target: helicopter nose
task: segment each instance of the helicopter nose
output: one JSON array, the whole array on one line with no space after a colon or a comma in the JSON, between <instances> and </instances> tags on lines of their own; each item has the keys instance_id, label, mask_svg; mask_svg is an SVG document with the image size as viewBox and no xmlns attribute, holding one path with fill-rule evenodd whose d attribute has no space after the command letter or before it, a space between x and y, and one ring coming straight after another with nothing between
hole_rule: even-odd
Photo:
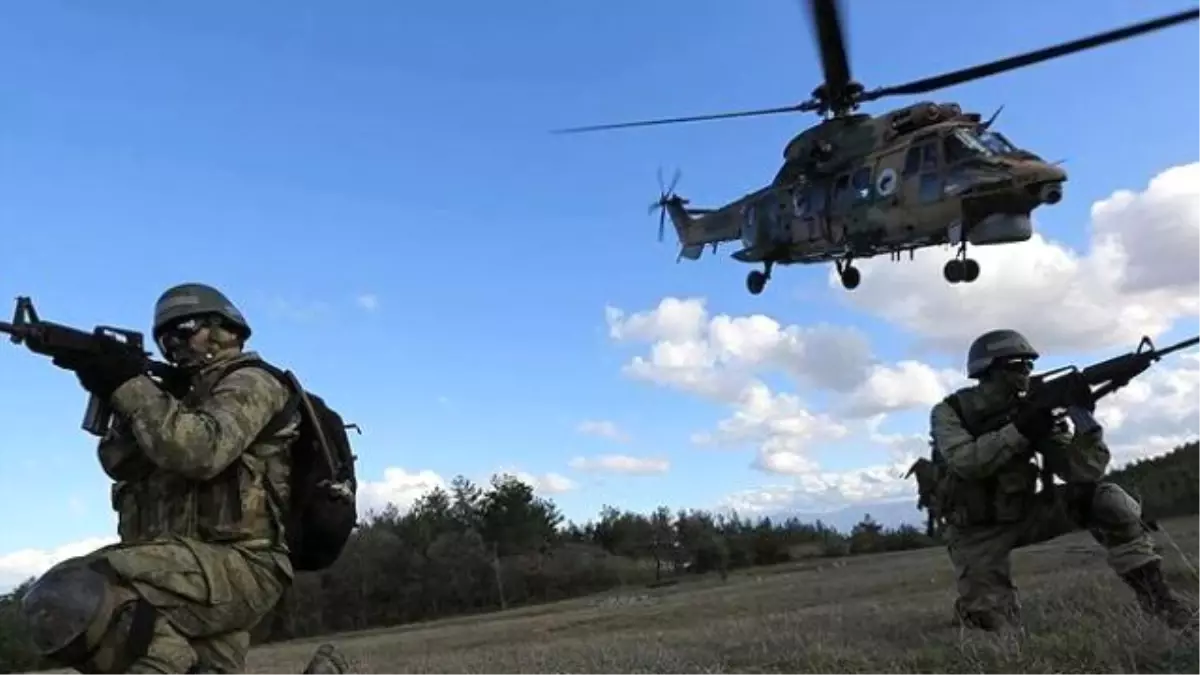
<instances>
[{"instance_id":1,"label":"helicopter nose","mask_svg":"<svg viewBox=\"0 0 1200 675\"><path fill-rule=\"evenodd\" d=\"M1041 204L1054 205L1061 201L1063 194L1062 184L1067 178L1065 171L1057 166L1039 162L1035 166L1031 166L1026 184L1031 196L1035 197Z\"/></svg>"},{"instance_id":2,"label":"helicopter nose","mask_svg":"<svg viewBox=\"0 0 1200 675\"><path fill-rule=\"evenodd\" d=\"M1040 188L1038 198L1044 203L1050 205L1058 204L1062 197L1062 190L1061 183L1043 183Z\"/></svg>"}]
</instances>

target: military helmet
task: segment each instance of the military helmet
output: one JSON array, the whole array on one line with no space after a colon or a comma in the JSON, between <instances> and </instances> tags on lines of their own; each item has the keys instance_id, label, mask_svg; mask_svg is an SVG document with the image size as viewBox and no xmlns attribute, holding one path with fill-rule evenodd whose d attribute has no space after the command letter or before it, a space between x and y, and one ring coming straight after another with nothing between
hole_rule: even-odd
<instances>
[{"instance_id":1,"label":"military helmet","mask_svg":"<svg viewBox=\"0 0 1200 675\"><path fill-rule=\"evenodd\" d=\"M170 288L161 295L156 304L154 314L154 335L157 340L163 330L184 319L204 315L217 315L242 333L243 338L249 338L251 330L243 315L223 293L208 285L196 283L185 283Z\"/></svg>"},{"instance_id":2,"label":"military helmet","mask_svg":"<svg viewBox=\"0 0 1200 675\"><path fill-rule=\"evenodd\" d=\"M980 336L970 345L967 360L967 375L973 378L978 378L997 360L1020 358L1037 359L1040 355L1023 335L1015 330L1000 329L987 332Z\"/></svg>"}]
</instances>

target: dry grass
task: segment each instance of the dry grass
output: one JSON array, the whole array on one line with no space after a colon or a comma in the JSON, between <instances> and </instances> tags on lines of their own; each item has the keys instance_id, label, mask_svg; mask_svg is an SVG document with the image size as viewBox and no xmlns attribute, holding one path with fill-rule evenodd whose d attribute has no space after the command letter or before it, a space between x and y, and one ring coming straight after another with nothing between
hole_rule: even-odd
<instances>
[{"instance_id":1,"label":"dry grass","mask_svg":"<svg viewBox=\"0 0 1200 675\"><path fill-rule=\"evenodd\" d=\"M732 575L725 584L712 579L656 590L634 589L512 611L337 636L334 640L354 664L355 672L885 672L1199 672L1197 637L1174 633L1140 615L1130 592L1105 565L1102 551L1082 532L1015 553L1013 566L1022 594L1026 627L1024 634L990 635L961 630L951 619L953 577L943 549L802 563ZM276 644L252 651L248 672L293 672L302 667L320 639ZM1194 603L1197 582L1160 533L1169 575ZM1196 567L1197 519L1168 522L1166 528Z\"/></svg>"}]
</instances>

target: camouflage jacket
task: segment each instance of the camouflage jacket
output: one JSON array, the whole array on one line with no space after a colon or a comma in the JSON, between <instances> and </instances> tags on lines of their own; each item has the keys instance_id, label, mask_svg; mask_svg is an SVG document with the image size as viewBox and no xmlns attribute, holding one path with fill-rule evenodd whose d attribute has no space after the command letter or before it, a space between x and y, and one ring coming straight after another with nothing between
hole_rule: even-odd
<instances>
[{"instance_id":1,"label":"camouflage jacket","mask_svg":"<svg viewBox=\"0 0 1200 675\"><path fill-rule=\"evenodd\" d=\"M245 367L225 375L227 369L240 361L258 358L252 351L215 361L196 374L186 395L179 400L146 376L138 376L115 390L111 401L120 421L98 446L99 459L106 473L114 480L112 499L122 543L173 537L193 538L212 543L224 542L287 553L283 530L283 509L289 498L288 446L297 433L299 414L268 438L259 438L265 427L286 405L290 394L284 385L261 368Z\"/></svg>"},{"instance_id":2,"label":"camouflage jacket","mask_svg":"<svg viewBox=\"0 0 1200 675\"><path fill-rule=\"evenodd\" d=\"M1034 454L1041 455L1048 473L1069 482L1097 480L1105 471L1110 455L1101 437L1075 437L1063 426L1058 426L1051 435L1035 444L1021 434L1012 423L1016 410L1016 400L1000 387L986 383L961 389L953 394L958 400L962 416L945 400L936 404L931 411L931 437L935 452L939 453L946 467L951 492L944 510L952 512L957 510L959 519L968 521L1013 520L1023 517L1029 506L1029 499L1036 492L1038 471Z\"/></svg>"}]
</instances>

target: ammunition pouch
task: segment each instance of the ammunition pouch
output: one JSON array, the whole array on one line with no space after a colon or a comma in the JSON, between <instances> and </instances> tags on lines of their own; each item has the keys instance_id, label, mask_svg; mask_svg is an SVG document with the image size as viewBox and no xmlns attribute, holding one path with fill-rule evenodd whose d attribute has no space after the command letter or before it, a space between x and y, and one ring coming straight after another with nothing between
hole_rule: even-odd
<instances>
[{"instance_id":1,"label":"ammunition pouch","mask_svg":"<svg viewBox=\"0 0 1200 675\"><path fill-rule=\"evenodd\" d=\"M992 501L994 505L994 521L998 524L1011 523L1023 520L1033 508L1037 493L1038 468L1032 463L1022 463L997 475L994 481L994 493Z\"/></svg>"}]
</instances>

